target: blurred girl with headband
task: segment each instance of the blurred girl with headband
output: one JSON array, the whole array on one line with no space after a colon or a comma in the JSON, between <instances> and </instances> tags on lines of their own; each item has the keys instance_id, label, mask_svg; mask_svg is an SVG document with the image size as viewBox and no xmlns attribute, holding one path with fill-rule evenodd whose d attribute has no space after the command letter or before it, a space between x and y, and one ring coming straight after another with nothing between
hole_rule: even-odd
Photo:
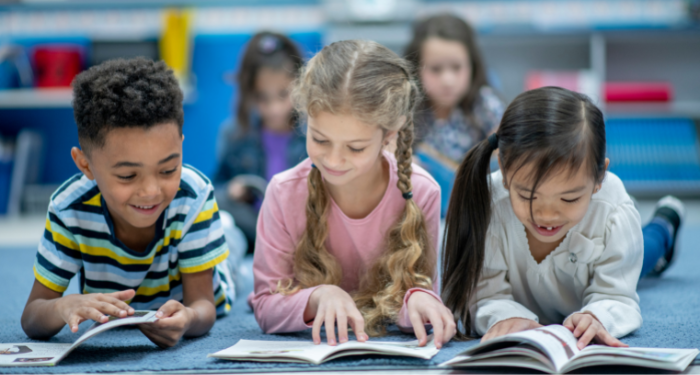
<instances>
[{"instance_id":1,"label":"blurred girl with headband","mask_svg":"<svg viewBox=\"0 0 700 375\"><path fill-rule=\"evenodd\" d=\"M218 169L214 177L218 201L221 208L231 213L238 227L242 229L248 242L248 252L254 250L255 234L260 197L255 194L256 189L264 191L265 185L274 175L295 165L306 158L305 137L295 118L290 95L291 84L302 64L301 53L292 40L281 34L270 32L260 32L253 36L245 51L238 76L239 93L235 125L226 123L223 137L219 140L223 145Z\"/></svg>"}]
</instances>

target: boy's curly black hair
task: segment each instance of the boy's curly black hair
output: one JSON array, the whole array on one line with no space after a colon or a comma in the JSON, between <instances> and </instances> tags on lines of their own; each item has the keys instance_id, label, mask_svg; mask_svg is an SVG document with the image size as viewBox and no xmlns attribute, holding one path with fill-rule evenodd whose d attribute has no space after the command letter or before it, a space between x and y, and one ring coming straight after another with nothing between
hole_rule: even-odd
<instances>
[{"instance_id":1,"label":"boy's curly black hair","mask_svg":"<svg viewBox=\"0 0 700 375\"><path fill-rule=\"evenodd\" d=\"M115 128L130 127L150 128L155 125L172 122L178 126L181 134L184 121L184 115L182 106L183 96L173 72L161 61L157 62L139 57L132 59L117 59L108 61L79 74L73 81L73 103L74 115L78 128L78 134L81 147L86 151L95 146L100 147L104 146L105 138L108 131Z\"/></svg>"}]
</instances>

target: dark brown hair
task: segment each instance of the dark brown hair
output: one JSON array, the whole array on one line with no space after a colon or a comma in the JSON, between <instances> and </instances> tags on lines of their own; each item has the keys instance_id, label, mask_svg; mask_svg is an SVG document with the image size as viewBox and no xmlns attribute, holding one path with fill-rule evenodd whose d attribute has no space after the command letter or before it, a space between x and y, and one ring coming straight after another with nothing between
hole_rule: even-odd
<instances>
[{"instance_id":1,"label":"dark brown hair","mask_svg":"<svg viewBox=\"0 0 700 375\"><path fill-rule=\"evenodd\" d=\"M255 34L249 42L244 53L237 79L240 94L237 106L237 121L241 133L245 133L250 127L250 110L255 94L255 82L259 71L263 68L268 68L287 71L293 79L303 63L300 51L292 40L282 34L266 31Z\"/></svg>"},{"instance_id":2,"label":"dark brown hair","mask_svg":"<svg viewBox=\"0 0 700 375\"><path fill-rule=\"evenodd\" d=\"M141 57L130 59L116 59L107 61L77 75L72 84L74 98L72 103L80 144L84 151L89 152L91 148L104 146L105 138L108 131L117 128L149 128L155 125L171 122L177 126L181 135L184 118L182 103L183 95L173 71L162 61L157 62Z\"/></svg>"},{"instance_id":3,"label":"dark brown hair","mask_svg":"<svg viewBox=\"0 0 700 375\"><path fill-rule=\"evenodd\" d=\"M473 301L485 258L485 247L487 231L491 218L492 201L490 188L489 167L491 155L495 149L499 148L503 179L527 165L533 165L531 199L540 183L553 174L564 170L573 174L585 165L596 182L602 182L605 171L605 156L606 144L604 118L601 112L587 96L558 87L546 87L521 93L506 109L497 134L497 143L486 139L469 151L458 169L446 217L445 240L442 267L442 295L445 305L453 311L464 327L464 331L457 334L462 338L471 333L471 318L469 308Z\"/></svg>"},{"instance_id":4,"label":"dark brown hair","mask_svg":"<svg viewBox=\"0 0 700 375\"><path fill-rule=\"evenodd\" d=\"M446 40L459 42L463 45L469 54L472 71L471 86L458 105L466 116L471 116L474 103L479 94L479 90L487 84L486 72L481 53L476 42L476 34L472 27L460 18L447 14L429 17L414 24L412 40L407 47L405 53L406 59L412 62L414 67L419 71L422 67L422 49L426 40L433 37ZM429 105L429 98L425 98L424 105Z\"/></svg>"}]
</instances>

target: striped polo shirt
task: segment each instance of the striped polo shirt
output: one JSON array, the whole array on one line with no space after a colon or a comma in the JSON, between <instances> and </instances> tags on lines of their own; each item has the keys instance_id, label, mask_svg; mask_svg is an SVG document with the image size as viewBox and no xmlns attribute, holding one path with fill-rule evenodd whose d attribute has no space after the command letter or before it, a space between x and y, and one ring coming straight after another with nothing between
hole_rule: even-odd
<instances>
[{"instance_id":1,"label":"striped polo shirt","mask_svg":"<svg viewBox=\"0 0 700 375\"><path fill-rule=\"evenodd\" d=\"M130 289L135 289L136 295L129 303L135 310L155 310L171 299L183 302L182 274L198 272L216 267L213 277L213 286L217 315L227 313L230 309L232 294L224 276L228 271L225 261L229 253L211 182L202 174L191 166L183 165L179 189L174 199L161 215L156 224L156 235L144 252L137 252L127 247L116 237L112 220L96 182L79 173L67 181L51 196L44 235L40 242L34 266L35 277L42 285L62 294L68 286L71 278L78 274L82 293L108 293Z\"/></svg>"}]
</instances>

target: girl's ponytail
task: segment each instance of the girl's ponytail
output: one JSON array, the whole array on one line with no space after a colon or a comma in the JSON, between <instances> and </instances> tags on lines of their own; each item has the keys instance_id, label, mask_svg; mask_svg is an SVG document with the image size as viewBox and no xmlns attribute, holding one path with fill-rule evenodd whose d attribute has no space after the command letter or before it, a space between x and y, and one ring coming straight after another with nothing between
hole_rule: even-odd
<instances>
[{"instance_id":1,"label":"girl's ponytail","mask_svg":"<svg viewBox=\"0 0 700 375\"><path fill-rule=\"evenodd\" d=\"M457 170L456 177L446 216L445 241L442 264L442 296L444 304L452 310L458 321L462 323L465 332L457 331L457 337L463 339L471 335L471 318L469 310L469 304L473 297L480 277L485 256L485 244L487 231L491 216L491 195L489 183L490 163L491 155L498 147L498 136L496 132L469 151Z\"/></svg>"}]
</instances>

